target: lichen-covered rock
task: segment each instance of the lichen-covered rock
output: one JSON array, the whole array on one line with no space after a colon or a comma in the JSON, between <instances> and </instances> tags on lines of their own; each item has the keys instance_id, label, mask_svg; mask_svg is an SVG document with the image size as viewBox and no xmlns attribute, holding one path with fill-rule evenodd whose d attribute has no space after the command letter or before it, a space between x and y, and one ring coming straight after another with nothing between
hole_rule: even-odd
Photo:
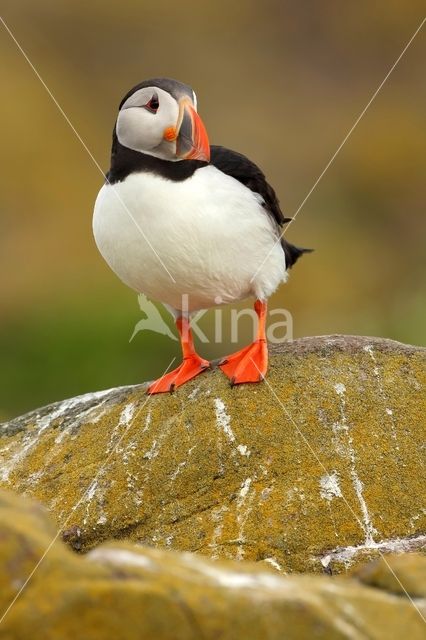
<instances>
[{"instance_id":1,"label":"lichen-covered rock","mask_svg":"<svg viewBox=\"0 0 426 640\"><path fill-rule=\"evenodd\" d=\"M145 385L102 392L52 405L0 426L0 484L39 499L50 509L67 542L77 549L87 550L109 538L129 538L147 545L202 553L212 557L261 561L280 571L339 571L384 552L421 549L426 543L425 511L421 512L421 496L425 494L424 445L426 438L425 349L373 338L331 336L296 340L273 350L268 379L262 384L231 387L220 371L207 372L171 395L146 396Z\"/></svg>"},{"instance_id":2,"label":"lichen-covered rock","mask_svg":"<svg viewBox=\"0 0 426 640\"><path fill-rule=\"evenodd\" d=\"M73 640L78 637L87 640L215 640L282 640L345 640L399 640L404 637L414 640L424 639L424 623L421 617L426 615L425 585L426 557L413 554L388 558L385 566L382 560L359 571L363 582L355 577L303 576L278 576L273 569L247 562L223 561L215 562L197 555L143 547L128 543L103 544L83 557L74 553L55 537L55 531L41 507L0 491L0 639L12 640ZM385 576L386 572L407 585L407 592L402 593L387 582L371 580L371 576Z\"/></svg>"}]
</instances>

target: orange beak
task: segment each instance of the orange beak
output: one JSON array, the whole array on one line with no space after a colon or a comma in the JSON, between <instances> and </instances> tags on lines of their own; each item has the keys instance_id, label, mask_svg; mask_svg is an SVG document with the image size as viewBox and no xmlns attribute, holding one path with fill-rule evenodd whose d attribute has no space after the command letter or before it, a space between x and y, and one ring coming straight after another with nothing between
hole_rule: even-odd
<instances>
[{"instance_id":1,"label":"orange beak","mask_svg":"<svg viewBox=\"0 0 426 640\"><path fill-rule=\"evenodd\" d=\"M180 125L176 145L176 153L179 158L184 159L194 159L209 162L210 158L210 146L207 132L203 123L192 103L188 98L183 98L180 102L180 108L179 119Z\"/></svg>"}]
</instances>

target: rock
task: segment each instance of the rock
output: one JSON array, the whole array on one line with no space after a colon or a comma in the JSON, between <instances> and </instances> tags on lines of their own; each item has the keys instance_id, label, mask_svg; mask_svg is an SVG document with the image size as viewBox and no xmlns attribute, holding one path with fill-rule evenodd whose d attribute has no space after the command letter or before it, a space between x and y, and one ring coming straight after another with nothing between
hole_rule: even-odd
<instances>
[{"instance_id":1,"label":"rock","mask_svg":"<svg viewBox=\"0 0 426 640\"><path fill-rule=\"evenodd\" d=\"M145 396L146 385L110 390L71 399L25 415L0 427L0 484L37 498L49 509L70 546L85 551L108 539L126 538L151 546L203 553L213 558L254 560L280 571L340 572L386 552L420 550L426 543L425 511L421 512L419 496L424 495L425 389L425 349L374 338L331 336L296 340L272 350L269 376L263 384L231 388L220 370L206 373L170 395Z\"/></svg>"},{"instance_id":2,"label":"rock","mask_svg":"<svg viewBox=\"0 0 426 640\"><path fill-rule=\"evenodd\" d=\"M398 640L403 637L419 640L425 637L423 617L426 613L424 578L426 571L426 556L388 556L388 564L409 586L408 594L397 594L385 582L377 584L365 579L366 575L379 575L382 571L369 566L361 570L365 584L356 577L302 576L279 576L269 567L247 562L215 561L197 555L143 547L129 543L104 544L84 556L73 553L57 538L45 512L35 504L1 491L0 499L0 638L10 640L73 640L78 637L87 640L201 640L259 640L349 639ZM32 571L31 581L25 583Z\"/></svg>"},{"instance_id":3,"label":"rock","mask_svg":"<svg viewBox=\"0 0 426 640\"><path fill-rule=\"evenodd\" d=\"M404 554L392 557L389 566L389 561L383 556L378 560L372 563L360 567L352 573L363 583L399 595L409 594L411 596L417 598L426 598L426 560L425 556L420 562L418 554Z\"/></svg>"}]
</instances>

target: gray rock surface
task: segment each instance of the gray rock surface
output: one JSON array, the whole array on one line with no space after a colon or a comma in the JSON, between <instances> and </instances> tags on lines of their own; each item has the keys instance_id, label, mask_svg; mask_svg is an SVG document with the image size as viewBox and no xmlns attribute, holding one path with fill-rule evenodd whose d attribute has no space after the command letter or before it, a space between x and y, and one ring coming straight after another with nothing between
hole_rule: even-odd
<instances>
[{"instance_id":1,"label":"gray rock surface","mask_svg":"<svg viewBox=\"0 0 426 640\"><path fill-rule=\"evenodd\" d=\"M426 440L425 350L382 339L345 336L297 339L272 350L269 375L265 383L231 388L221 371L207 372L172 395L146 397L144 385L95 393L51 405L0 426L0 485L37 498L47 506L69 545L85 551L110 538L128 538L146 545L201 553L211 557L257 561L282 573L294 571L340 572L385 552L419 550L425 546L426 520L420 497L425 495L424 444Z\"/></svg>"}]
</instances>

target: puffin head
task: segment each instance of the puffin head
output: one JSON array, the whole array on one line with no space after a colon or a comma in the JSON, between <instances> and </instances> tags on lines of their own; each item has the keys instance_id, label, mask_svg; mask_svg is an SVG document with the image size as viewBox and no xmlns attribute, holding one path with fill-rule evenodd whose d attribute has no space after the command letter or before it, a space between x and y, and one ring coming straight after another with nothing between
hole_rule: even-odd
<instances>
[{"instance_id":1,"label":"puffin head","mask_svg":"<svg viewBox=\"0 0 426 640\"><path fill-rule=\"evenodd\" d=\"M197 112L197 102L195 93L189 86L172 79L160 78L145 81L137 85L128 92L121 102L116 123L116 135L121 145L128 148L163 160L178 161L187 159L209 161L210 157L210 145L205 127Z\"/></svg>"}]
</instances>

